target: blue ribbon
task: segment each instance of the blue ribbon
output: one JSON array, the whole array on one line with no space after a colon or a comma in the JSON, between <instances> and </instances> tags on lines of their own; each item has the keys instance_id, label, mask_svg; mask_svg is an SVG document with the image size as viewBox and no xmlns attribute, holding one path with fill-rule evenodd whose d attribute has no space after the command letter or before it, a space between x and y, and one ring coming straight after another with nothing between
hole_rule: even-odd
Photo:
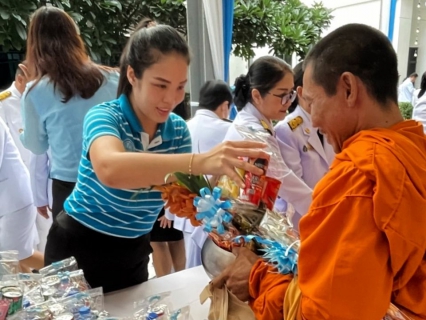
<instances>
[{"instance_id":1,"label":"blue ribbon","mask_svg":"<svg viewBox=\"0 0 426 320\"><path fill-rule=\"evenodd\" d=\"M245 236L238 236L233 240L238 243L241 243L241 240L248 242L252 240L256 240L260 244L264 245L266 248L260 250L264 252L263 258L273 265L277 268L278 272L285 275L290 273L297 274L297 267L298 253L292 246L299 241L297 241L289 246L282 245L281 243L272 240L266 239L256 235L249 235Z\"/></svg>"},{"instance_id":2,"label":"blue ribbon","mask_svg":"<svg viewBox=\"0 0 426 320\"><path fill-rule=\"evenodd\" d=\"M178 320L179 315L181 314L181 310L180 309L176 311L170 315L170 320Z\"/></svg>"},{"instance_id":3,"label":"blue ribbon","mask_svg":"<svg viewBox=\"0 0 426 320\"><path fill-rule=\"evenodd\" d=\"M212 192L208 188L204 188L200 190L200 197L196 197L194 200L194 205L197 209L197 213L195 217L198 221L201 221L206 232L211 232L215 230L220 234L225 233L225 229L224 224L231 222L233 217L227 210L233 206L229 200L222 201L220 200L222 189L218 187L215 187Z\"/></svg>"}]
</instances>

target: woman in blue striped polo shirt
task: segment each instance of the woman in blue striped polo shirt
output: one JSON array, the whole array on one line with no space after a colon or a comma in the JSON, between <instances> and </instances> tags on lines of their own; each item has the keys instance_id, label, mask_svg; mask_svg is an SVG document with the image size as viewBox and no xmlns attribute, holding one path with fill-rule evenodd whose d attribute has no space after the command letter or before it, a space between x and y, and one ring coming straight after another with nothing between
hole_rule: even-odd
<instances>
[{"instance_id":1,"label":"woman in blue striped polo shirt","mask_svg":"<svg viewBox=\"0 0 426 320\"><path fill-rule=\"evenodd\" d=\"M163 185L166 174L178 171L193 174L228 175L239 181L234 168L238 167L257 173L261 170L237 157L267 157L266 153L260 149L264 144L252 142L228 142L204 154L191 154L191 138L185 122L178 116L171 113L175 106L183 100L189 61L189 49L183 37L173 28L165 25L137 30L131 37L124 53L121 69L128 72L121 72L119 84L119 98L93 107L85 117L83 133L83 149L76 186L64 205L64 211L59 214L49 233L45 256L45 265L74 255L92 287L103 286L105 292L117 290L146 281L148 277L147 266L151 249L148 235L163 205L160 192L152 189L152 185Z\"/></svg>"}]
</instances>

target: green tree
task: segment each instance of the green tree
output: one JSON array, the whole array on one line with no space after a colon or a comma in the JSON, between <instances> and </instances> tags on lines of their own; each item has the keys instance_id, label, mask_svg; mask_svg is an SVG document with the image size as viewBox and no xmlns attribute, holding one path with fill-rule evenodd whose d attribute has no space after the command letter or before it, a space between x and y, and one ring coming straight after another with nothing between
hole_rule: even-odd
<instances>
[{"instance_id":1,"label":"green tree","mask_svg":"<svg viewBox=\"0 0 426 320\"><path fill-rule=\"evenodd\" d=\"M133 27L145 16L150 17L174 27L186 35L186 9L184 0L119 0L0 0L0 45L5 52L11 49L21 50L25 48L26 30L32 12L47 2L68 12L78 25L83 39L91 55L92 59L110 64L116 64L121 51ZM235 0L233 43L235 55L248 59L254 56L253 48L269 46L273 54L283 57L290 55L295 52L303 58L310 46L317 42L323 29L329 25L332 18L330 10L324 7L321 3L317 3L312 7L308 7L299 0Z\"/></svg>"}]
</instances>

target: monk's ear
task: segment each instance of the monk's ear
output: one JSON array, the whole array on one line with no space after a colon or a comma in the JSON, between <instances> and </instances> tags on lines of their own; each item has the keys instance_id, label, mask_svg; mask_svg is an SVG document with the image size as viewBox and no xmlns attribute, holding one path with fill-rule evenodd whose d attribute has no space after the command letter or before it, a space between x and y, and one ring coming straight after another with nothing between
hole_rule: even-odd
<instances>
[{"instance_id":1,"label":"monk's ear","mask_svg":"<svg viewBox=\"0 0 426 320\"><path fill-rule=\"evenodd\" d=\"M356 101L359 93L359 83L357 80L357 78L353 73L349 72L343 72L340 78L340 85L342 86L343 94L348 106L351 107L355 106Z\"/></svg>"}]
</instances>

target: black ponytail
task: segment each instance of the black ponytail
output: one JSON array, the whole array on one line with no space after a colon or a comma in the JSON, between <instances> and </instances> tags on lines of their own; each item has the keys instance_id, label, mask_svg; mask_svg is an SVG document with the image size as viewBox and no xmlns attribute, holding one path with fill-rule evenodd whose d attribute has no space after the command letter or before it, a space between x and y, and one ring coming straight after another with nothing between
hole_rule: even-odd
<instances>
[{"instance_id":1,"label":"black ponytail","mask_svg":"<svg viewBox=\"0 0 426 320\"><path fill-rule=\"evenodd\" d=\"M420 91L418 95L418 98L421 98L424 94L426 91L426 72L424 72L421 79Z\"/></svg>"},{"instance_id":2,"label":"black ponytail","mask_svg":"<svg viewBox=\"0 0 426 320\"><path fill-rule=\"evenodd\" d=\"M286 74L290 73L293 74L291 67L283 60L272 56L265 56L256 60L250 67L247 75L242 75L235 80L235 93L234 102L238 110L241 110L248 102L252 102L252 97L251 93L253 89L257 89L263 98Z\"/></svg>"},{"instance_id":3,"label":"black ponytail","mask_svg":"<svg viewBox=\"0 0 426 320\"><path fill-rule=\"evenodd\" d=\"M238 111L239 111L246 105L249 100L250 85L246 75L240 75L240 76L236 78L234 85L235 86L234 95L234 102L236 106Z\"/></svg>"}]
</instances>

